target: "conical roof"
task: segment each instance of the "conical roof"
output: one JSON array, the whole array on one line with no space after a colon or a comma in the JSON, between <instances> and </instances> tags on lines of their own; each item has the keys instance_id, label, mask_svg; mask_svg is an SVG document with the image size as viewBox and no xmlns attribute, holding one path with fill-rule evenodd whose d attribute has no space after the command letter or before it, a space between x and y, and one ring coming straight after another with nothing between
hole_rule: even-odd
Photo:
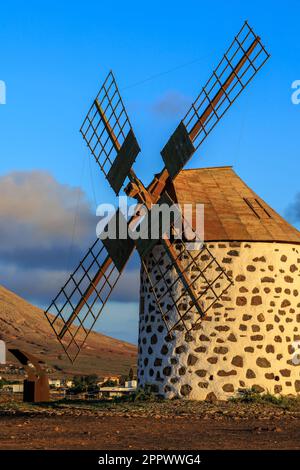
<instances>
[{"instance_id":1,"label":"conical roof","mask_svg":"<svg viewBox=\"0 0 300 470\"><path fill-rule=\"evenodd\" d=\"M204 241L226 240L231 241L255 241L278 242L300 243L300 232L286 221L252 190L243 181L229 165L225 167L218 167L184 170L179 173L174 180L173 185L177 202L181 204L187 203L204 204Z\"/></svg>"}]
</instances>

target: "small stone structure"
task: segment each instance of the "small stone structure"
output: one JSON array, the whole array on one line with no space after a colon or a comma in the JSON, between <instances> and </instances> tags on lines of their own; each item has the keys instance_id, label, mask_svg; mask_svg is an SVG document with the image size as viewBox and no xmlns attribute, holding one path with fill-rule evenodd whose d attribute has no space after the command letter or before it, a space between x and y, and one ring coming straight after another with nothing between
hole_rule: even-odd
<instances>
[{"instance_id":1,"label":"small stone structure","mask_svg":"<svg viewBox=\"0 0 300 470\"><path fill-rule=\"evenodd\" d=\"M4 341L2 340L0 340L0 364L6 364L6 345Z\"/></svg>"},{"instance_id":2,"label":"small stone structure","mask_svg":"<svg viewBox=\"0 0 300 470\"><path fill-rule=\"evenodd\" d=\"M151 384L154 391L167 397L183 397L191 399L226 399L241 390L253 387L260 392L265 391L273 394L294 395L300 392L300 364L295 355L296 345L300 340L300 233L285 221L242 182L230 167L195 170L181 172L174 184L178 202L205 202L205 241L210 251L233 280L233 284L208 311L204 319L189 333L179 328L169 337L143 271L141 273L141 305L140 318L138 379L141 386ZM188 183L190 175L198 184L198 191L189 191ZM152 252L145 261L150 268ZM222 209L216 221L215 215L222 204ZM152 249L157 253L161 248L159 244ZM168 273L171 284L173 273ZM208 302L208 294L203 303ZM185 185L186 193L181 190Z\"/></svg>"}]
</instances>

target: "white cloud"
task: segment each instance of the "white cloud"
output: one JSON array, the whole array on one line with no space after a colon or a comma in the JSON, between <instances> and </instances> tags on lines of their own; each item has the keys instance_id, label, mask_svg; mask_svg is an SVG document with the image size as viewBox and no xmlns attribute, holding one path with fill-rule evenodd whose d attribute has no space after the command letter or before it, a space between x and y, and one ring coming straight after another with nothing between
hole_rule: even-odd
<instances>
[{"instance_id":1,"label":"white cloud","mask_svg":"<svg viewBox=\"0 0 300 470\"><path fill-rule=\"evenodd\" d=\"M299 223L300 221L300 193L297 193L294 200L288 207L286 210L286 215L289 220L293 223Z\"/></svg>"},{"instance_id":2,"label":"white cloud","mask_svg":"<svg viewBox=\"0 0 300 470\"><path fill-rule=\"evenodd\" d=\"M174 91L169 91L158 99L154 105L153 104L152 110L156 115L168 118L173 117L178 115L182 118L187 111L190 105L190 99L178 92Z\"/></svg>"},{"instance_id":3,"label":"white cloud","mask_svg":"<svg viewBox=\"0 0 300 470\"><path fill-rule=\"evenodd\" d=\"M33 171L31 172L13 172L0 178L0 259L14 262L20 265L24 262L26 266L38 266L45 267L49 262L52 267L61 267L62 259L61 255L70 249L74 232L74 225L75 211L77 221L75 239L72 244L75 251L81 251L82 243L89 242L95 237L96 218L92 213L90 205L85 195L81 189L61 184L54 179L48 172Z\"/></svg>"},{"instance_id":4,"label":"white cloud","mask_svg":"<svg viewBox=\"0 0 300 470\"><path fill-rule=\"evenodd\" d=\"M30 301L47 307L58 292L89 247L96 238L96 228L97 218L93 213L87 197L82 189L59 183L50 173L39 171L13 172L0 178L0 283ZM111 299L128 302L138 298L139 274L137 267L137 262L133 260L126 274L119 281ZM77 222L74 226L75 213Z\"/></svg>"}]
</instances>

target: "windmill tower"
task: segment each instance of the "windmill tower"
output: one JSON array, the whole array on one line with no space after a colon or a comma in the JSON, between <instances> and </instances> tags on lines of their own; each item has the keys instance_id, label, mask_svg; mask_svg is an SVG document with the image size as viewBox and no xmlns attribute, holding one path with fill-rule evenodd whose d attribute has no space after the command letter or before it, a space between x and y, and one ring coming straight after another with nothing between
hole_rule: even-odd
<instances>
[{"instance_id":1,"label":"windmill tower","mask_svg":"<svg viewBox=\"0 0 300 470\"><path fill-rule=\"evenodd\" d=\"M117 238L97 239L46 311L47 318L71 361L75 360L105 305L134 249L138 250L141 260L141 280L138 373L139 385L150 384L155 391L168 397L179 396L193 399L226 398L241 388L256 386L258 390L267 389L274 393L291 393L299 391L299 369L292 363L292 343L297 337L297 297L296 282L299 267L298 248L300 234L271 209L240 180L230 167L193 170L182 170L190 158L269 57L260 39L246 21L205 86L161 152L165 167L146 188L131 168L140 150L113 75L109 74L93 103L81 128L81 132L92 154L117 195L123 187L126 195L137 199L138 206L134 216L128 222L119 210L110 223L116 223L118 228L144 224L139 207L145 207L151 216L157 206L190 203L204 203L205 218L204 233L205 243L198 249L189 249L186 237L174 238L174 223L162 221L162 234L170 232L159 239L122 238L118 229Z\"/></svg>"},{"instance_id":2,"label":"windmill tower","mask_svg":"<svg viewBox=\"0 0 300 470\"><path fill-rule=\"evenodd\" d=\"M295 356L300 338L300 298L299 294L300 266L300 233L290 225L273 210L241 180L231 167L218 167L187 170L180 172L173 183L176 200L181 204L203 202L205 214L205 239L207 250L189 252L189 256L197 260L197 270L190 271L190 278L194 278L194 291L202 294L203 304L207 310L201 321L197 323L197 313L191 309L187 317L188 303L184 298L177 305L183 320L171 337L166 336L157 307L157 299L171 303L170 295L164 295L165 289L161 290L164 285L173 285L174 273L160 263L162 250L157 246L144 258L141 276L141 297L139 343L139 381L141 385L152 384L153 390L167 397L187 397L191 399L226 399L240 390L253 388L259 392L269 392L273 394L295 394L300 392L300 364ZM226 285L224 274L212 259L218 260L233 283L226 291L220 293ZM151 272L156 295L153 295L147 279L147 269ZM191 330L187 327L191 320L196 324Z\"/></svg>"}]
</instances>

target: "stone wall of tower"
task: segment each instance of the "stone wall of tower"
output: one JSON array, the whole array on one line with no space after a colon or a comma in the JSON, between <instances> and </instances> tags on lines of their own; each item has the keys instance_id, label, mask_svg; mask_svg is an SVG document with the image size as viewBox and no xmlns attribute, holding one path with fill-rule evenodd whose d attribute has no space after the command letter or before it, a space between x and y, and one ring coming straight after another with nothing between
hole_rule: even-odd
<instances>
[{"instance_id":1,"label":"stone wall of tower","mask_svg":"<svg viewBox=\"0 0 300 470\"><path fill-rule=\"evenodd\" d=\"M294 343L300 340L300 246L284 243L242 242L218 242L208 243L208 247L233 279L234 284L208 312L195 331L175 331L172 338L166 337L166 330L143 271L141 275L141 305L139 331L138 381L140 385L151 384L156 392L169 398L178 397L200 400L213 398L224 399L236 394L238 390L254 387L259 391L267 391L273 394L294 395L300 392L300 365L293 363ZM145 262L150 262L151 253ZM154 250L162 249L158 245Z\"/></svg>"}]
</instances>

